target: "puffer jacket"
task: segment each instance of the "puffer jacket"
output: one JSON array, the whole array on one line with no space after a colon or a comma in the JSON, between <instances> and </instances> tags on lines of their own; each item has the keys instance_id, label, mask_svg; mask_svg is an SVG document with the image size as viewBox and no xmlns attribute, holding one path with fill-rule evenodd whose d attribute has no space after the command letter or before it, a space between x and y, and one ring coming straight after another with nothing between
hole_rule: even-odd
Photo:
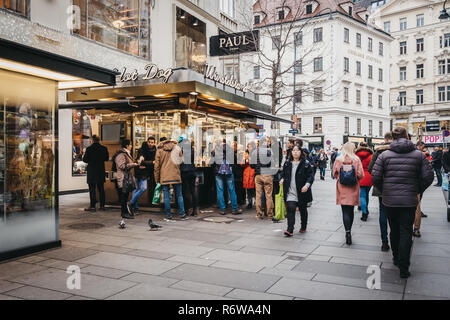
<instances>
[{"instance_id":1,"label":"puffer jacket","mask_svg":"<svg viewBox=\"0 0 450 320\"><path fill-rule=\"evenodd\" d=\"M356 150L356 155L358 156L361 161L363 167L364 173L364 177L360 182L360 186L363 187L369 187L373 186L371 175L368 169L369 166L373 155L373 151L369 148L365 147L361 147Z\"/></svg>"},{"instance_id":2,"label":"puffer jacket","mask_svg":"<svg viewBox=\"0 0 450 320\"><path fill-rule=\"evenodd\" d=\"M371 174L376 161L381 154L386 151L390 149L389 148L390 143L386 143L376 148L375 153L374 155L373 155L368 168L368 172ZM380 197L382 196L382 192L375 186L374 185L372 196L376 197Z\"/></svg>"},{"instance_id":3,"label":"puffer jacket","mask_svg":"<svg viewBox=\"0 0 450 320\"><path fill-rule=\"evenodd\" d=\"M183 161L183 157L181 149L177 144L177 142L169 140L166 140L159 144L157 148L154 165L155 171L154 170L155 179L156 183L160 183L162 185L180 184L183 181L181 180L180 165Z\"/></svg>"},{"instance_id":4,"label":"puffer jacket","mask_svg":"<svg viewBox=\"0 0 450 320\"><path fill-rule=\"evenodd\" d=\"M434 178L434 174L430 164L425 155L421 151L417 150L414 144L409 140L404 138L393 141L388 150L382 153L376 161L372 171L372 179L373 183L382 193L383 204L388 207L415 207L419 204L417 195L425 191L432 183Z\"/></svg>"}]
</instances>

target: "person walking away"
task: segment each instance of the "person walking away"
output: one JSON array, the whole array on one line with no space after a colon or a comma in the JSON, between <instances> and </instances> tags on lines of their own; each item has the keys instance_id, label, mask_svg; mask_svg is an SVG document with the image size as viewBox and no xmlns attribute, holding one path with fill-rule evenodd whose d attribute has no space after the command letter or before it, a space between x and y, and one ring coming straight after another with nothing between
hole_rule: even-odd
<instances>
[{"instance_id":1,"label":"person walking away","mask_svg":"<svg viewBox=\"0 0 450 320\"><path fill-rule=\"evenodd\" d=\"M172 185L175 194L175 198L178 204L180 219L185 221L188 217L185 213L182 191L182 184L180 166L183 160L182 152L176 141L168 140L164 137L160 139L160 143L157 148L156 157L155 155L154 171L155 181L161 184L164 195L164 205L167 216L166 221L174 221L171 213L170 196L170 186Z\"/></svg>"},{"instance_id":2,"label":"person walking away","mask_svg":"<svg viewBox=\"0 0 450 320\"><path fill-rule=\"evenodd\" d=\"M113 156L117 172L116 187L121 205L121 214L122 218L129 219L134 219L132 210L130 205L127 203L129 196L130 191L127 190L127 186L124 186L124 182L134 180L133 174L131 170L136 167L140 166L140 160L138 160L138 163L134 163L131 156L132 145L130 140L127 139L123 140L121 146L123 147Z\"/></svg>"},{"instance_id":3,"label":"person walking away","mask_svg":"<svg viewBox=\"0 0 450 320\"><path fill-rule=\"evenodd\" d=\"M198 200L195 188L197 178L195 168L195 154L194 143L188 140L186 135L183 134L179 140L179 145L182 150L183 156L183 162L180 166L181 177L182 183L182 187L183 199L185 210L188 216L197 216L199 212L198 205Z\"/></svg>"},{"instance_id":4,"label":"person walking away","mask_svg":"<svg viewBox=\"0 0 450 320\"><path fill-rule=\"evenodd\" d=\"M234 178L235 191L237 198L238 206L243 206L245 203L246 195L245 190L243 187L243 168L241 165L243 158L244 154L243 145L238 145L235 140L233 147L234 153L234 161L232 165L232 170Z\"/></svg>"},{"instance_id":5,"label":"person walking away","mask_svg":"<svg viewBox=\"0 0 450 320\"><path fill-rule=\"evenodd\" d=\"M442 186L442 157L443 153L442 150L439 149L439 147L435 147L434 150L435 151L431 154L432 158L432 164L434 171L435 171L438 182L437 183L435 186L440 187Z\"/></svg>"},{"instance_id":6,"label":"person walking away","mask_svg":"<svg viewBox=\"0 0 450 320\"><path fill-rule=\"evenodd\" d=\"M378 197L379 201L379 223L382 243L381 250L385 252L389 251L390 249L388 237L388 225L386 211L385 207L382 202L382 194L381 190L374 186L372 196ZM374 154L369 165L368 170L371 175L373 168L376 161L381 154L389 149L389 145L391 144L393 140L391 132L387 132L384 137L384 143L376 149Z\"/></svg>"},{"instance_id":7,"label":"person walking away","mask_svg":"<svg viewBox=\"0 0 450 320\"><path fill-rule=\"evenodd\" d=\"M330 159L331 163L330 165L331 171L330 169L331 173L331 177L334 181L333 171L332 169L333 169L336 158L339 156L338 148L334 147L334 148L331 154Z\"/></svg>"},{"instance_id":8,"label":"person walking away","mask_svg":"<svg viewBox=\"0 0 450 320\"><path fill-rule=\"evenodd\" d=\"M429 162L423 153L416 149L415 145L409 140L406 129L398 126L392 133L394 141L390 144L389 149L381 154L376 161L372 171L372 177L373 183L378 189L382 190L382 200L385 207L390 228L390 239L394 265L399 266L401 278L408 278L410 274L409 270L413 228L416 208L418 204L418 194L422 193L432 184L434 177L432 169Z\"/></svg>"},{"instance_id":9,"label":"person walking away","mask_svg":"<svg viewBox=\"0 0 450 320\"><path fill-rule=\"evenodd\" d=\"M368 209L370 194L371 187L373 186L371 175L368 170L371 161L373 156L373 151L369 148L368 144L364 142L360 142L358 147L356 151L356 155L360 158L364 171L364 178L360 182L360 203L362 214L361 220L365 222L368 218L369 213Z\"/></svg>"},{"instance_id":10,"label":"person walking away","mask_svg":"<svg viewBox=\"0 0 450 320\"><path fill-rule=\"evenodd\" d=\"M336 186L336 203L341 206L343 217L343 222L346 233L346 244L351 246L352 242L351 232L354 219L354 207L360 205L360 185L359 181L363 179L364 175L364 170L360 159L355 153L355 144L351 142L347 142L343 147L341 151L341 155L337 157L333 169L333 176L337 179Z\"/></svg>"},{"instance_id":11,"label":"person walking away","mask_svg":"<svg viewBox=\"0 0 450 320\"><path fill-rule=\"evenodd\" d=\"M321 149L317 159L320 172L320 178L321 180L325 180L325 175L328 161L328 157L324 150L325 149Z\"/></svg>"},{"instance_id":12,"label":"person walking away","mask_svg":"<svg viewBox=\"0 0 450 320\"><path fill-rule=\"evenodd\" d=\"M257 218L262 220L264 217L264 211L262 203L262 194L264 189L266 211L268 218L273 220L274 214L274 204L272 195L273 191L273 175L277 172L271 168L273 160L271 150L268 148L267 137L261 138L259 147L255 150L253 152L251 156L251 165L255 170L256 201Z\"/></svg>"},{"instance_id":13,"label":"person walking away","mask_svg":"<svg viewBox=\"0 0 450 320\"><path fill-rule=\"evenodd\" d=\"M142 164L134 169L134 173L136 181L136 188L132 194L132 198L130 202L131 209L135 215L139 209L138 202L141 196L148 190L152 200L154 191L156 185L154 181L154 162L156 153L155 138L151 136L147 139L147 142L143 142L141 147L137 153L136 161L140 160Z\"/></svg>"},{"instance_id":14,"label":"person walking away","mask_svg":"<svg viewBox=\"0 0 450 320\"><path fill-rule=\"evenodd\" d=\"M224 196L224 188L226 184L226 188L227 187L232 207L232 215L242 214L242 210L238 206L236 193L234 183L234 177L231 165L234 161L234 151L227 143L224 138L222 144L218 144L211 154L213 158L214 166L214 170L216 178L217 199L221 216L226 214L225 210L226 206Z\"/></svg>"},{"instance_id":15,"label":"person walking away","mask_svg":"<svg viewBox=\"0 0 450 320\"><path fill-rule=\"evenodd\" d=\"M96 205L97 201L96 196L96 190L98 190L100 201L100 206L99 210L104 211L105 209L105 193L104 189L105 177L105 161L109 161L109 156L108 149L100 144L100 140L98 136L94 135L91 140L92 142L91 146L88 147L82 161L88 164L87 169L87 182L89 186L90 203L90 207L85 209L85 211L92 212L96 212Z\"/></svg>"},{"instance_id":16,"label":"person walking away","mask_svg":"<svg viewBox=\"0 0 450 320\"><path fill-rule=\"evenodd\" d=\"M280 185L283 185L284 195L284 200L286 204L288 225L287 230L283 233L288 237L292 237L294 230L296 209L299 208L301 219L301 224L300 233L305 233L307 229L308 215L307 204L312 201L312 193L310 188L314 181L313 168L302 152L302 148L298 145L294 145L292 149L292 160L285 161L281 176Z\"/></svg>"}]
</instances>

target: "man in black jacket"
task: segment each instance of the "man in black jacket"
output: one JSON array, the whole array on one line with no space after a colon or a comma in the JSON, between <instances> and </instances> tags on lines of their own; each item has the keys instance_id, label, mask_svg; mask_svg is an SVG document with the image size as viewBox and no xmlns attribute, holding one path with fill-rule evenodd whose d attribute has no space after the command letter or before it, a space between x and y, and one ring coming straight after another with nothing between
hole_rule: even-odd
<instances>
[{"instance_id":1,"label":"man in black jacket","mask_svg":"<svg viewBox=\"0 0 450 320\"><path fill-rule=\"evenodd\" d=\"M409 278L410 255L412 243L412 234L416 208L418 204L418 194L422 193L432 184L434 176L429 162L426 157L421 151L417 150L415 146L408 138L406 129L400 127L395 129L392 133L394 140L387 151L383 152L377 159L372 171L372 179L374 186L378 188L382 193L382 202L385 207L391 231L390 238L394 264L400 268L400 277L405 278Z\"/></svg>"},{"instance_id":2,"label":"man in black jacket","mask_svg":"<svg viewBox=\"0 0 450 320\"><path fill-rule=\"evenodd\" d=\"M442 171L441 173L442 167L442 158L443 154L442 150L438 149L440 148L435 146L434 151L432 154L432 165L437 177L438 182L437 183L435 186L440 187L442 186Z\"/></svg>"},{"instance_id":3,"label":"man in black jacket","mask_svg":"<svg viewBox=\"0 0 450 320\"><path fill-rule=\"evenodd\" d=\"M182 190L185 210L187 215L192 216L197 216L199 212L198 207L198 202L197 195L195 189L196 181L195 158L195 153L193 143L187 139L187 136L183 134L178 141L183 153L183 162L180 166L181 177L182 181Z\"/></svg>"},{"instance_id":4,"label":"man in black jacket","mask_svg":"<svg viewBox=\"0 0 450 320\"><path fill-rule=\"evenodd\" d=\"M87 182L89 186L90 200L90 207L85 209L85 211L92 212L96 212L96 205L97 201L96 196L96 189L98 189L100 200L100 210L105 211L105 194L104 190L105 176L105 161L109 161L109 156L108 149L100 144L100 140L98 136L94 135L91 140L93 144L87 148L85 154L82 161L88 164L87 171Z\"/></svg>"}]
</instances>

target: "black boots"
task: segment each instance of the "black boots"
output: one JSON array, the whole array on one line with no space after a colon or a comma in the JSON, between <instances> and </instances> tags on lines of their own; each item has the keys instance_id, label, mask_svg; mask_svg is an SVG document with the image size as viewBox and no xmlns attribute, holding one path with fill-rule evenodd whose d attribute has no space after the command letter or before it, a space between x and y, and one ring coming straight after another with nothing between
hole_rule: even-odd
<instances>
[{"instance_id":1,"label":"black boots","mask_svg":"<svg viewBox=\"0 0 450 320\"><path fill-rule=\"evenodd\" d=\"M351 245L352 244L352 240L351 233L352 232L348 231L346 233L346 243L347 245Z\"/></svg>"},{"instance_id":2,"label":"black boots","mask_svg":"<svg viewBox=\"0 0 450 320\"><path fill-rule=\"evenodd\" d=\"M389 246L388 242L383 242L381 247L381 251L386 252L390 250L390 246Z\"/></svg>"}]
</instances>

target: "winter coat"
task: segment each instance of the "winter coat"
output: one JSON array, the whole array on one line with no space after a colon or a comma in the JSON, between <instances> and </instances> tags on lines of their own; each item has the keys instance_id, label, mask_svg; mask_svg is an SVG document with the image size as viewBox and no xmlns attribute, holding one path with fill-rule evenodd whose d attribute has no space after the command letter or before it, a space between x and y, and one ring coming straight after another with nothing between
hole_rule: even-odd
<instances>
[{"instance_id":1,"label":"winter coat","mask_svg":"<svg viewBox=\"0 0 450 320\"><path fill-rule=\"evenodd\" d=\"M376 161L372 171L372 179L375 186L382 191L382 200L384 205L388 207L416 207L418 203L417 195L422 193L432 184L434 177L434 173L427 158L421 151L417 150L414 144L409 140L404 138L393 141L390 146L389 149L381 154Z\"/></svg>"},{"instance_id":2,"label":"winter coat","mask_svg":"<svg viewBox=\"0 0 450 320\"><path fill-rule=\"evenodd\" d=\"M116 180L117 178L117 183L119 188L122 188L124 179L125 173L126 170L130 170L130 174L134 177L133 173L131 169L137 166L133 161L131 156L128 150L126 149L121 149L115 158L115 160L117 171Z\"/></svg>"},{"instance_id":3,"label":"winter coat","mask_svg":"<svg viewBox=\"0 0 450 320\"><path fill-rule=\"evenodd\" d=\"M318 154L317 156L317 160L319 168L323 169L325 168L326 170L328 161L328 156L325 154L323 154L323 158L321 161L321 154Z\"/></svg>"},{"instance_id":4,"label":"winter coat","mask_svg":"<svg viewBox=\"0 0 450 320\"><path fill-rule=\"evenodd\" d=\"M359 206L360 204L360 185L359 181L364 178L364 170L361 162L359 158L352 160L347 156L343 163L340 158L336 159L333 169L333 176L337 179L336 186L336 205ZM358 182L355 185L351 186L342 185L340 182L340 169L344 165L354 165L356 177Z\"/></svg>"},{"instance_id":5,"label":"winter coat","mask_svg":"<svg viewBox=\"0 0 450 320\"><path fill-rule=\"evenodd\" d=\"M450 154L449 152L445 152L443 155L442 160L443 170L444 168L445 173L449 173L450 171Z\"/></svg>"},{"instance_id":6,"label":"winter coat","mask_svg":"<svg viewBox=\"0 0 450 320\"><path fill-rule=\"evenodd\" d=\"M147 179L152 175L154 174L154 163L156 152L156 147L150 148L147 143L148 142L143 142L142 146L138 151L136 159L136 161L140 159L143 156L144 160L141 164L142 167L145 167L145 169L141 169L138 167L135 168L135 172L134 173L136 178L143 179Z\"/></svg>"},{"instance_id":7,"label":"winter coat","mask_svg":"<svg viewBox=\"0 0 450 320\"><path fill-rule=\"evenodd\" d=\"M251 168L249 159L244 159L243 162L242 167L244 168L243 175L243 188L246 189L253 189L256 187L255 184L255 169Z\"/></svg>"},{"instance_id":8,"label":"winter coat","mask_svg":"<svg viewBox=\"0 0 450 320\"><path fill-rule=\"evenodd\" d=\"M443 154L442 150L438 150L440 151L434 152L432 154L432 167L435 169L441 169L442 167L442 158Z\"/></svg>"},{"instance_id":9,"label":"winter coat","mask_svg":"<svg viewBox=\"0 0 450 320\"><path fill-rule=\"evenodd\" d=\"M155 158L154 169L155 167L154 174L156 183L160 183L162 185L180 184L182 182L181 178L180 167L181 162L182 164L183 158L181 148L177 144L177 142L168 140L162 142L158 145L156 154Z\"/></svg>"},{"instance_id":10,"label":"winter coat","mask_svg":"<svg viewBox=\"0 0 450 320\"><path fill-rule=\"evenodd\" d=\"M195 151L191 143L187 140L183 140L179 145L179 146L182 150L183 156L183 162L180 166L180 171L182 175L194 174L195 176Z\"/></svg>"},{"instance_id":11,"label":"winter coat","mask_svg":"<svg viewBox=\"0 0 450 320\"><path fill-rule=\"evenodd\" d=\"M368 172L371 174L376 161L381 154L385 151L389 150L389 142L378 147L375 151L375 153L372 158L368 168ZM376 197L380 197L382 196L382 192L375 186L374 185L372 196Z\"/></svg>"},{"instance_id":12,"label":"winter coat","mask_svg":"<svg viewBox=\"0 0 450 320\"><path fill-rule=\"evenodd\" d=\"M232 170L234 177L235 181L242 181L244 168L240 165L242 161L243 156L243 152L241 151L235 151L234 154L234 162L232 166Z\"/></svg>"},{"instance_id":13,"label":"winter coat","mask_svg":"<svg viewBox=\"0 0 450 320\"><path fill-rule=\"evenodd\" d=\"M298 198L298 203L305 205L313 201L311 187L314 181L314 172L312 167L310 163L306 158L302 157L296 171L295 176L296 186ZM284 201L286 201L288 196L290 185L291 187L292 175L292 160L287 160L284 165L282 171L281 178L284 180L283 183ZM301 192L302 188L309 182L310 186L305 194Z\"/></svg>"},{"instance_id":14,"label":"winter coat","mask_svg":"<svg viewBox=\"0 0 450 320\"><path fill-rule=\"evenodd\" d=\"M365 147L361 147L356 150L356 154L359 158L360 159L363 166L364 172L364 177L360 182L360 186L363 187L369 187L373 186L371 175L368 169L373 156L373 151L369 148Z\"/></svg>"},{"instance_id":15,"label":"winter coat","mask_svg":"<svg viewBox=\"0 0 450 320\"><path fill-rule=\"evenodd\" d=\"M275 167L275 161L273 158L272 152L269 148L265 147L260 147L256 149L251 153L251 166L255 171L255 176L260 175L273 175L279 171L273 167Z\"/></svg>"},{"instance_id":16,"label":"winter coat","mask_svg":"<svg viewBox=\"0 0 450 320\"><path fill-rule=\"evenodd\" d=\"M87 184L100 184L105 182L105 161L109 161L109 156L108 149L99 143L94 143L87 148L85 154L82 161L88 164L87 171Z\"/></svg>"}]
</instances>

